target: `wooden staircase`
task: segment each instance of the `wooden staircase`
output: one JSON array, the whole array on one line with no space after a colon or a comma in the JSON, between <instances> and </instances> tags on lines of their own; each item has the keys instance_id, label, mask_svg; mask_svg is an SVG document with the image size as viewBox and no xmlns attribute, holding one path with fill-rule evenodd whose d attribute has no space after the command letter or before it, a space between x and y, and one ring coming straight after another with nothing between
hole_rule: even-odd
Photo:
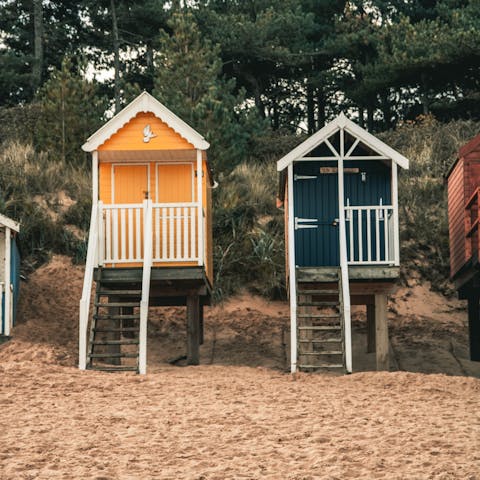
<instances>
[{"instance_id":1,"label":"wooden staircase","mask_svg":"<svg viewBox=\"0 0 480 480\"><path fill-rule=\"evenodd\" d=\"M307 372L324 371L334 371L345 370L344 324L341 279L341 274L337 274L336 283L297 283L297 368L301 371Z\"/></svg>"},{"instance_id":2,"label":"wooden staircase","mask_svg":"<svg viewBox=\"0 0 480 480\"><path fill-rule=\"evenodd\" d=\"M140 311L141 290L127 284L111 286L101 281L101 271L97 280L93 315L90 325L87 355L87 368L92 370L113 371L131 371L139 373L139 351Z\"/></svg>"}]
</instances>

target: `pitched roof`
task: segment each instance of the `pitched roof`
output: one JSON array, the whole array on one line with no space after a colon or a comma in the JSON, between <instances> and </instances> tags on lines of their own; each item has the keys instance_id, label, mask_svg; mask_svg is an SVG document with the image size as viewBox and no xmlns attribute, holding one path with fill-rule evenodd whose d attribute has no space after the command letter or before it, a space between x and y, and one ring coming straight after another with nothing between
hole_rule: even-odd
<instances>
[{"instance_id":1,"label":"pitched roof","mask_svg":"<svg viewBox=\"0 0 480 480\"><path fill-rule=\"evenodd\" d=\"M4 215L0 214L0 226L4 226L9 228L13 230L18 233L20 229L20 223L19 223Z\"/></svg>"},{"instance_id":2,"label":"pitched roof","mask_svg":"<svg viewBox=\"0 0 480 480\"><path fill-rule=\"evenodd\" d=\"M143 92L129 104L98 130L90 136L82 147L83 151L90 152L94 151L140 112L151 112L158 118L164 122L190 143L197 149L203 150L207 150L210 145L202 136L147 92Z\"/></svg>"},{"instance_id":3,"label":"pitched roof","mask_svg":"<svg viewBox=\"0 0 480 480\"><path fill-rule=\"evenodd\" d=\"M380 155L389 158L401 167L405 169L409 169L409 160L405 157L367 131L348 119L342 112L333 121L329 123L291 151L277 162L277 170L282 171L291 163L303 157L338 131L342 129L351 134Z\"/></svg>"}]
</instances>

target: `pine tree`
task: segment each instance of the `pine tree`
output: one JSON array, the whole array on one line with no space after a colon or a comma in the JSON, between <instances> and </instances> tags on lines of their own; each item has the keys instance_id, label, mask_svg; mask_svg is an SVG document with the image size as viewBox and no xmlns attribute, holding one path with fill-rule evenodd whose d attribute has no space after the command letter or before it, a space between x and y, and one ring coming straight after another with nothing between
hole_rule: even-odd
<instances>
[{"instance_id":1,"label":"pine tree","mask_svg":"<svg viewBox=\"0 0 480 480\"><path fill-rule=\"evenodd\" d=\"M41 105L41 118L38 136L38 144L40 148L60 157L64 162L78 164L85 161L85 156L81 150L81 146L89 135L93 133L101 124L103 114L106 108L105 99L99 96L97 86L94 82L88 81L83 76L79 67L75 67L71 58L67 57L63 61L60 69L55 69L39 93L38 98Z\"/></svg>"},{"instance_id":2,"label":"pine tree","mask_svg":"<svg viewBox=\"0 0 480 480\"><path fill-rule=\"evenodd\" d=\"M159 41L158 52L156 56L155 83L154 95L176 114L206 137L211 144L211 159L216 167L221 170L229 170L242 160L248 150L248 146L252 133L262 129L263 124L257 117L255 111L251 112L244 100L243 91L234 94L235 84L233 80L227 81L222 77L222 66L218 48L202 35L191 13L175 13L169 24L172 34L162 33Z\"/></svg>"}]
</instances>

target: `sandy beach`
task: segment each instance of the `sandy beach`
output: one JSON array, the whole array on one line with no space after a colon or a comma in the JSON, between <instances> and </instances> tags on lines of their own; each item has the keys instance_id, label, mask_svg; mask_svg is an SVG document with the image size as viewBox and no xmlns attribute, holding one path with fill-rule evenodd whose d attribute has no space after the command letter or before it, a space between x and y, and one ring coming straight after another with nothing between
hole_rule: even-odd
<instances>
[{"instance_id":1,"label":"sandy beach","mask_svg":"<svg viewBox=\"0 0 480 480\"><path fill-rule=\"evenodd\" d=\"M348 376L287 374L288 304L243 296L206 311L206 341L202 348L201 367L171 367L166 361L184 350L184 310L172 308L154 311L149 327L149 373L145 376L77 370L77 317L83 269L58 256L52 262L34 273L23 287L18 323L12 340L0 346L0 409L2 413L0 479L234 479L480 479L480 385L478 365L468 361L464 309L456 299L446 300L422 286L399 290L390 308L391 343L396 358L391 372L359 372ZM357 311L354 320L358 352L362 348L364 324L363 312ZM415 301L428 306L414 308Z\"/></svg>"}]
</instances>

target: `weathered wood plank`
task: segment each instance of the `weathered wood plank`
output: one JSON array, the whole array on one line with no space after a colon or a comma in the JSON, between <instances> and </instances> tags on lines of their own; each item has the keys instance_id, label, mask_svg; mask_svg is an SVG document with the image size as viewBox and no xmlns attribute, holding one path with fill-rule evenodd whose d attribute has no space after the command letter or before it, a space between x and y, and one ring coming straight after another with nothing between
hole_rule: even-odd
<instances>
[{"instance_id":1,"label":"weathered wood plank","mask_svg":"<svg viewBox=\"0 0 480 480\"><path fill-rule=\"evenodd\" d=\"M400 272L399 267L391 266L349 266L349 276L350 280L395 280L399 278ZM330 282L335 281L338 277L338 267L302 267L297 269L297 282Z\"/></svg>"}]
</instances>

